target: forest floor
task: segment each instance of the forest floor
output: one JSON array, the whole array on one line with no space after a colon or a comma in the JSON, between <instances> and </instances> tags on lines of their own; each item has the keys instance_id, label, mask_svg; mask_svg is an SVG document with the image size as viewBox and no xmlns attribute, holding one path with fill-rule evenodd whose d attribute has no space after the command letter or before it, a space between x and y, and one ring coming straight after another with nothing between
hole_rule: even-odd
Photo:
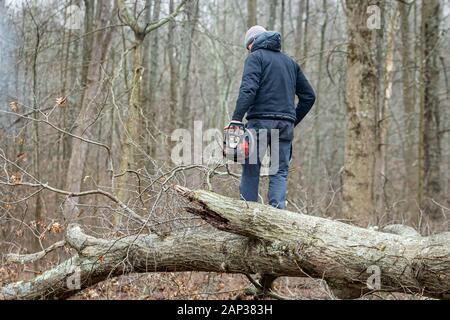
<instances>
[{"instance_id":1,"label":"forest floor","mask_svg":"<svg viewBox=\"0 0 450 320\"><path fill-rule=\"evenodd\" d=\"M241 275L222 274L202 272L181 272L179 273L161 273L131 274L109 279L82 291L71 298L77 300L85 300L89 299L100 300L112 299L117 300L156 300L175 299L198 300L219 299L230 300L243 293L250 283L245 276ZM312 299L330 299L329 295L325 291L318 280L303 278L291 278L283 277L276 280L275 287L277 293L289 298ZM0 266L0 286L12 282L30 278L34 275L15 265Z\"/></svg>"},{"instance_id":2,"label":"forest floor","mask_svg":"<svg viewBox=\"0 0 450 320\"><path fill-rule=\"evenodd\" d=\"M70 298L72 300L165 300L169 299L176 300L232 300L243 294L249 283L245 276L241 275L222 274L201 272L181 272L179 273L154 273L126 275L109 279L82 291ZM305 278L296 278L280 277L275 283L275 289L278 294L289 299L308 300L306 299L317 300L332 299L321 284L320 280ZM25 272L14 265L0 266L0 286L22 279L30 278L32 274ZM373 295L362 298L364 299L426 299L426 298L398 293L383 295ZM246 299L253 299L252 296Z\"/></svg>"},{"instance_id":3,"label":"forest floor","mask_svg":"<svg viewBox=\"0 0 450 320\"><path fill-rule=\"evenodd\" d=\"M249 281L242 275L221 274L200 272L185 272L177 273L128 275L105 281L74 296L73 299L140 299L149 300L172 299L202 300L217 299L232 300L237 296L243 294L244 290L248 287ZM325 292L321 289L317 281L312 279L288 278L279 278L275 284L275 288L278 293L290 298L299 297L302 299L329 299Z\"/></svg>"}]
</instances>

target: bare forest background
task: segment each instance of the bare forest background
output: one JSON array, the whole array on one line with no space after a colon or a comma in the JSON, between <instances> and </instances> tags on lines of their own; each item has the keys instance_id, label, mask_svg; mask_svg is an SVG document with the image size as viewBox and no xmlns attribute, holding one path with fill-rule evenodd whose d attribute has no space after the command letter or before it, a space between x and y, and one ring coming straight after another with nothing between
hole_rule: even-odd
<instances>
[{"instance_id":1,"label":"bare forest background","mask_svg":"<svg viewBox=\"0 0 450 320\"><path fill-rule=\"evenodd\" d=\"M174 183L194 189L204 189L237 198L240 167L209 162L178 167L171 161L172 133L177 128L193 129L194 121L203 121L203 128L222 128L229 120L235 106L246 52L242 41L248 27L258 24L282 34L283 50L300 64L317 93L316 103L311 112L297 128L287 196L289 210L375 228L394 223L409 225L426 235L449 230L450 198L450 36L450 1L444 0L269 0L63 0L0 0L0 253L26 253L40 251L61 239L69 222L76 220L98 237L113 237L144 232L133 224L143 220L150 231L162 236L181 229L190 232L206 227L202 220L184 211L184 202L170 189ZM110 280L79 294L78 298L228 298L245 287L244 276L194 273L135 275ZM1 262L0 283L34 276L69 254L69 249L51 253L46 260L18 266ZM302 283L285 277L278 285L286 295L298 289L306 296L320 295ZM369 19L376 19L368 9L372 4L379 8L380 27L367 28ZM262 197L264 202L267 178L263 178ZM74 21L74 10L82 18Z\"/></svg>"}]
</instances>

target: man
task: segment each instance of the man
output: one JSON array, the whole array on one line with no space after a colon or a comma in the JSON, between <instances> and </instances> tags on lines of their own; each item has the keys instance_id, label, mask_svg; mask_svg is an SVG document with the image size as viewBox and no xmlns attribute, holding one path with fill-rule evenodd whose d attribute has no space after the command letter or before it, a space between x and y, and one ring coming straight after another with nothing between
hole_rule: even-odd
<instances>
[{"instance_id":1,"label":"man","mask_svg":"<svg viewBox=\"0 0 450 320\"><path fill-rule=\"evenodd\" d=\"M285 209L288 170L294 133L294 127L299 124L311 109L315 101L314 91L297 63L281 51L281 35L276 32L269 32L261 26L254 26L247 31L245 38L245 45L249 53L245 63L240 90L232 120L241 122L246 113L248 122L246 128L255 131L259 155L264 155L265 150L260 150L266 146L270 147L271 155L271 161L278 156L276 171L269 174L269 183L268 198L270 205L281 209ZM261 162L261 156L257 156L257 161L248 161L244 164L240 187L240 195L242 200L257 202ZM277 137L270 133L277 130L278 135L278 141L271 141L271 137ZM299 99L299 103L295 108L295 94ZM268 141L263 146L262 140Z\"/></svg>"}]
</instances>

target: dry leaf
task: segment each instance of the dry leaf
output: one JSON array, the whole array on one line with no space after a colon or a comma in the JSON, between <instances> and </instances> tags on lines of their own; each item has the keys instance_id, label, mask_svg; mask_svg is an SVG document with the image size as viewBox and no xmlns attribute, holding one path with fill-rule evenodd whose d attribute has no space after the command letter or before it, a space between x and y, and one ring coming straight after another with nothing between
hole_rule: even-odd
<instances>
[{"instance_id":1,"label":"dry leaf","mask_svg":"<svg viewBox=\"0 0 450 320\"><path fill-rule=\"evenodd\" d=\"M64 107L66 106L67 98L65 97L60 97L56 99L56 104L60 107Z\"/></svg>"},{"instance_id":2,"label":"dry leaf","mask_svg":"<svg viewBox=\"0 0 450 320\"><path fill-rule=\"evenodd\" d=\"M17 160L26 160L26 153L22 153L24 152L20 153L17 155Z\"/></svg>"},{"instance_id":3,"label":"dry leaf","mask_svg":"<svg viewBox=\"0 0 450 320\"><path fill-rule=\"evenodd\" d=\"M22 175L21 177L20 173L15 173L17 174L13 174L10 179L11 183L15 184L19 184L21 183Z\"/></svg>"},{"instance_id":4,"label":"dry leaf","mask_svg":"<svg viewBox=\"0 0 450 320\"><path fill-rule=\"evenodd\" d=\"M23 237L24 233L23 229L19 229L15 231L15 233L16 237L20 238Z\"/></svg>"},{"instance_id":5,"label":"dry leaf","mask_svg":"<svg viewBox=\"0 0 450 320\"><path fill-rule=\"evenodd\" d=\"M12 111L17 113L18 111L19 113L19 104L15 101L12 102L11 101L9 105Z\"/></svg>"},{"instance_id":6,"label":"dry leaf","mask_svg":"<svg viewBox=\"0 0 450 320\"><path fill-rule=\"evenodd\" d=\"M57 222L53 222L55 223L52 223L48 229L49 232L53 234L58 234L62 232L63 230L63 228L61 224Z\"/></svg>"}]
</instances>

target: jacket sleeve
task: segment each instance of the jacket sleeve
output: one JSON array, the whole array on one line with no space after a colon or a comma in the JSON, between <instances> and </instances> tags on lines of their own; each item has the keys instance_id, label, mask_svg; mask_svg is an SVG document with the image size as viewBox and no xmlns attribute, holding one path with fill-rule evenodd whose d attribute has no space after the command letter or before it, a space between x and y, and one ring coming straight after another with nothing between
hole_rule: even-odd
<instances>
[{"instance_id":1,"label":"jacket sleeve","mask_svg":"<svg viewBox=\"0 0 450 320\"><path fill-rule=\"evenodd\" d=\"M299 101L296 110L296 120L295 125L298 125L308 113L311 109L315 102L316 97L313 89L299 66L297 64L296 96L297 94Z\"/></svg>"},{"instance_id":2,"label":"jacket sleeve","mask_svg":"<svg viewBox=\"0 0 450 320\"><path fill-rule=\"evenodd\" d=\"M231 120L237 121L241 121L248 110L253 103L258 89L259 89L262 71L262 65L258 54L254 53L248 56L245 62L244 68L239 94L237 101L235 110Z\"/></svg>"}]
</instances>

